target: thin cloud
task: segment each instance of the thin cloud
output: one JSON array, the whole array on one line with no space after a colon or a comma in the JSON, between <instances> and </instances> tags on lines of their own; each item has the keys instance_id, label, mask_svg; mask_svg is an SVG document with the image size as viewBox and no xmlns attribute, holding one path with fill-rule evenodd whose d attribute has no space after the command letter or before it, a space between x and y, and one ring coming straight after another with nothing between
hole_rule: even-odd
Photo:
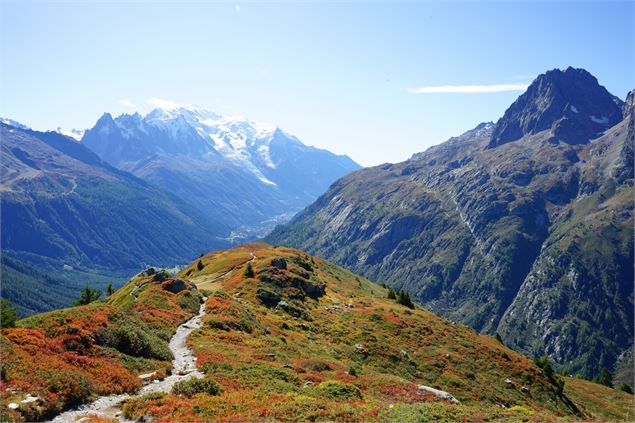
<instances>
[{"instance_id":1,"label":"thin cloud","mask_svg":"<svg viewBox=\"0 0 635 423\"><path fill-rule=\"evenodd\" d=\"M151 98L147 100L148 104L154 107L164 109L174 109L182 107L187 107L187 105L177 103L173 101L165 99L155 98Z\"/></svg>"},{"instance_id":2,"label":"thin cloud","mask_svg":"<svg viewBox=\"0 0 635 423\"><path fill-rule=\"evenodd\" d=\"M120 100L119 103L120 104L126 107L130 108L134 108L136 107L134 103L129 99L122 99L124 100Z\"/></svg>"},{"instance_id":3,"label":"thin cloud","mask_svg":"<svg viewBox=\"0 0 635 423\"><path fill-rule=\"evenodd\" d=\"M414 94L443 93L492 93L516 91L525 91L530 84L524 83L521 84L504 84L482 85L455 85L433 86L427 86L416 88L411 88L407 90Z\"/></svg>"}]
</instances>

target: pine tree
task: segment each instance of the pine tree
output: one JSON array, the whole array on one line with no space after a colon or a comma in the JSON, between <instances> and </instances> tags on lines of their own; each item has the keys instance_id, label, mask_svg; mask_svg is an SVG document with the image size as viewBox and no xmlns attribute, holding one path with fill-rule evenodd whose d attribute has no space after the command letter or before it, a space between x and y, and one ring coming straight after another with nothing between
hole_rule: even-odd
<instances>
[{"instance_id":1,"label":"pine tree","mask_svg":"<svg viewBox=\"0 0 635 423\"><path fill-rule=\"evenodd\" d=\"M75 306L84 305L91 303L97 300L101 297L102 292L98 290L90 288L87 284L86 287L82 290L80 294L80 298L76 301L74 303Z\"/></svg>"},{"instance_id":2,"label":"pine tree","mask_svg":"<svg viewBox=\"0 0 635 423\"><path fill-rule=\"evenodd\" d=\"M17 307L10 305L9 301L5 299L0 299L0 328L7 328L14 327L17 319Z\"/></svg>"},{"instance_id":3,"label":"pine tree","mask_svg":"<svg viewBox=\"0 0 635 423\"><path fill-rule=\"evenodd\" d=\"M197 268L199 271L203 270L204 266L201 260L199 260L197 264Z\"/></svg>"},{"instance_id":4,"label":"pine tree","mask_svg":"<svg viewBox=\"0 0 635 423\"><path fill-rule=\"evenodd\" d=\"M396 298L396 294L394 290L390 288L389 287L387 298L390 299L395 300Z\"/></svg>"},{"instance_id":5,"label":"pine tree","mask_svg":"<svg viewBox=\"0 0 635 423\"><path fill-rule=\"evenodd\" d=\"M397 303L405 306L411 309L415 309L414 304L411 299L409 294L406 292L402 290L400 290L397 296L396 301Z\"/></svg>"},{"instance_id":6,"label":"pine tree","mask_svg":"<svg viewBox=\"0 0 635 423\"><path fill-rule=\"evenodd\" d=\"M111 296L115 291L114 287L113 287L112 283L109 283L107 287L107 296Z\"/></svg>"},{"instance_id":7,"label":"pine tree","mask_svg":"<svg viewBox=\"0 0 635 423\"><path fill-rule=\"evenodd\" d=\"M244 272L244 277L247 278L253 278L255 275L253 268L251 264L252 263L248 263L246 268Z\"/></svg>"},{"instance_id":8,"label":"pine tree","mask_svg":"<svg viewBox=\"0 0 635 423\"><path fill-rule=\"evenodd\" d=\"M598 377L597 378L597 383L613 388L613 376L609 370L605 367L603 368L602 368Z\"/></svg>"}]
</instances>

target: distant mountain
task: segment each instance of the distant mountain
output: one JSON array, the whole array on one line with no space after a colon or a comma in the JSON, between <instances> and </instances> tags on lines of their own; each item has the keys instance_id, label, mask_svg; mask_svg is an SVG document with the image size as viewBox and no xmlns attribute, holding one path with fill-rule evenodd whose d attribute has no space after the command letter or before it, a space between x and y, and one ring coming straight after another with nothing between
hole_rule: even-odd
<instances>
[{"instance_id":1,"label":"distant mountain","mask_svg":"<svg viewBox=\"0 0 635 423\"><path fill-rule=\"evenodd\" d=\"M82 139L85 130L81 130L73 128L74 129L68 130L67 130L61 127L59 127L54 131L56 132L66 136L74 139L78 141Z\"/></svg>"},{"instance_id":2,"label":"distant mountain","mask_svg":"<svg viewBox=\"0 0 635 423\"><path fill-rule=\"evenodd\" d=\"M270 125L254 123L244 118L226 118L203 109L179 107L172 109L156 109L145 116L138 114L120 116L114 119L107 112L98 120L95 126L85 132L81 142L95 152L105 161L173 193L208 216L234 229L244 226L258 226L281 215L291 215L313 201L328 188L333 181L360 167L347 156L338 156L327 151L304 145L296 138Z\"/></svg>"},{"instance_id":3,"label":"distant mountain","mask_svg":"<svg viewBox=\"0 0 635 423\"><path fill-rule=\"evenodd\" d=\"M296 247L339 263L367 277L410 292L429 309L490 334L499 332L506 344L533 356L549 354L561 368L593 377L604 367L632 368L633 326L633 120L633 92L625 105L598 84L596 79L583 70L570 68L564 71L554 70L538 77L496 124L487 123L413 157L408 161L361 170L337 181L325 194L286 225L276 228L266 241Z\"/></svg>"},{"instance_id":4,"label":"distant mountain","mask_svg":"<svg viewBox=\"0 0 635 423\"><path fill-rule=\"evenodd\" d=\"M187 262L202 252L227 245L228 227L211 220L195 209L181 202L173 196L129 174L111 167L83 145L55 132L42 133L0 123L1 138L0 153L2 158L0 165L2 264L2 296L19 305L22 313L30 313L68 304L86 282L103 286L110 280L120 280L148 264L171 266Z\"/></svg>"}]
</instances>

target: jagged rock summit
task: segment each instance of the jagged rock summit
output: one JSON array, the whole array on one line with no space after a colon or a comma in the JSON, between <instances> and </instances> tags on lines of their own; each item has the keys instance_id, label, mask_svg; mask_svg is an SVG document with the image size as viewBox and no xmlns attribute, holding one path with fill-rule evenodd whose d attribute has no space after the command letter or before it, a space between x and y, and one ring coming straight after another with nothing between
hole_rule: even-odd
<instances>
[{"instance_id":1,"label":"jagged rock summit","mask_svg":"<svg viewBox=\"0 0 635 423\"><path fill-rule=\"evenodd\" d=\"M493 148L520 139L525 136L549 130L551 140L575 144L586 143L617 123L622 119L622 101L608 92L605 88L598 83L597 79L586 70L569 67L565 70L554 69L538 76L529 87L508 109L498 122L487 148Z\"/></svg>"}]
</instances>

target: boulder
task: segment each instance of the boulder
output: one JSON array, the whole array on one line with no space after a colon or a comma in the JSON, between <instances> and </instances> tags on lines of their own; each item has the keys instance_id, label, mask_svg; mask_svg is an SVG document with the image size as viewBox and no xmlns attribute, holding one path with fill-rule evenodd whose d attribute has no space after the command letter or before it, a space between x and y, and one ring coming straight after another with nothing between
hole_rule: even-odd
<instances>
[{"instance_id":1,"label":"boulder","mask_svg":"<svg viewBox=\"0 0 635 423\"><path fill-rule=\"evenodd\" d=\"M282 270L287 268L287 263L285 259L283 258L274 258L273 260L272 258L271 264L272 266Z\"/></svg>"},{"instance_id":2,"label":"boulder","mask_svg":"<svg viewBox=\"0 0 635 423\"><path fill-rule=\"evenodd\" d=\"M176 294L180 292L188 289L188 287L184 280L179 279L175 279L173 280L169 280L163 283L162 286L163 289Z\"/></svg>"}]
</instances>

